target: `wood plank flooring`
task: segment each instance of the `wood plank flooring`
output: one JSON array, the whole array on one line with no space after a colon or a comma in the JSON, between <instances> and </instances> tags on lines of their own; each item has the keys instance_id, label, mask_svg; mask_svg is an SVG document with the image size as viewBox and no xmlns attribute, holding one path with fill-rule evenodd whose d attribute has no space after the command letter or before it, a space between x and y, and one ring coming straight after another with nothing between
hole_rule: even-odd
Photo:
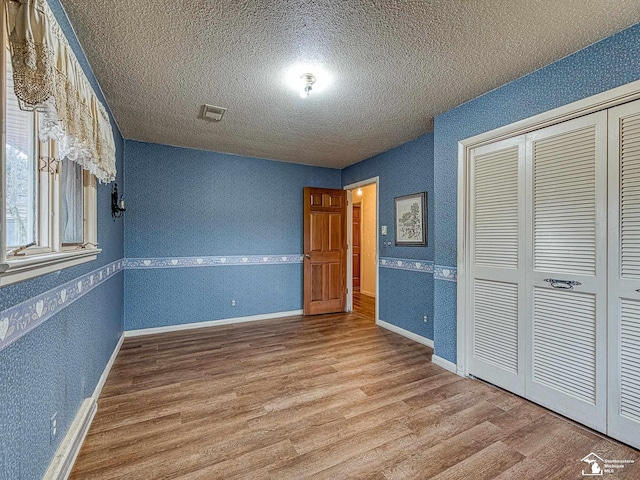
<instances>
[{"instance_id":1,"label":"wood plank flooring","mask_svg":"<svg viewBox=\"0 0 640 480\"><path fill-rule=\"evenodd\" d=\"M353 294L353 309L355 313L359 313L363 315L372 319L376 318L375 315L375 297L371 297L360 293L360 288L355 288Z\"/></svg>"},{"instance_id":2,"label":"wood plank flooring","mask_svg":"<svg viewBox=\"0 0 640 480\"><path fill-rule=\"evenodd\" d=\"M71 475L71 479L347 479L463 479L499 479L581 478L582 458L593 451L603 458L640 461L639 452L582 428L516 396L474 380L460 378L431 363L431 349L375 326L370 315L355 313L307 317L296 317L126 339L101 395L97 414ZM634 463L607 478L640 478L640 465Z\"/></svg>"}]
</instances>

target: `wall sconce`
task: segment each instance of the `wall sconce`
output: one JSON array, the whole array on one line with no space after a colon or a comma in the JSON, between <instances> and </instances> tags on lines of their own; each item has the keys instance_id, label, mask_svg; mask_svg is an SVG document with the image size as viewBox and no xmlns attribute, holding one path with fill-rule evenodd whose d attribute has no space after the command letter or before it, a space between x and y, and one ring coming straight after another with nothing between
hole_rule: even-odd
<instances>
[{"instance_id":1,"label":"wall sconce","mask_svg":"<svg viewBox=\"0 0 640 480\"><path fill-rule=\"evenodd\" d=\"M124 212L126 212L124 200L123 196L119 196L118 191L117 184L114 183L114 185L111 196L111 212L113 218L121 218Z\"/></svg>"}]
</instances>

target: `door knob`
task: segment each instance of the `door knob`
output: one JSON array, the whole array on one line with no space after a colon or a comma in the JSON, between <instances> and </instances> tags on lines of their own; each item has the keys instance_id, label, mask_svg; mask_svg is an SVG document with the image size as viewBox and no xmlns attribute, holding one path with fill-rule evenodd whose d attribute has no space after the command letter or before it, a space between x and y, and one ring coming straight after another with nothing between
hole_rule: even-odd
<instances>
[{"instance_id":1,"label":"door knob","mask_svg":"<svg viewBox=\"0 0 640 480\"><path fill-rule=\"evenodd\" d=\"M311 259L311 255L308 253L306 255L305 253L305 257L308 259Z\"/></svg>"}]
</instances>

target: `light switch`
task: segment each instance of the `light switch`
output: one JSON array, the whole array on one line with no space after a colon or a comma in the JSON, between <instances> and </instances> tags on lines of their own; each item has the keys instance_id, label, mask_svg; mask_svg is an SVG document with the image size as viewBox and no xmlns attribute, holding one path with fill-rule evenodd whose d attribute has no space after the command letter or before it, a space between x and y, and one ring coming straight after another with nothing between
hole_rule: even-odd
<instances>
[{"instance_id":1,"label":"light switch","mask_svg":"<svg viewBox=\"0 0 640 480\"><path fill-rule=\"evenodd\" d=\"M381 235L385 236L386 234L387 236L387 226L381 226Z\"/></svg>"}]
</instances>

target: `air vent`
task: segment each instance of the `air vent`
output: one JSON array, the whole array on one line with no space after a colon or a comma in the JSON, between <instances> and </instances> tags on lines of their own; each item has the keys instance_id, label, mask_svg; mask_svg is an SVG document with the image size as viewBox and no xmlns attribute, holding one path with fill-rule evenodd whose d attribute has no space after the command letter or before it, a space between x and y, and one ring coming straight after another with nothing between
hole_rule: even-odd
<instances>
[{"instance_id":1,"label":"air vent","mask_svg":"<svg viewBox=\"0 0 640 480\"><path fill-rule=\"evenodd\" d=\"M201 107L200 117L201 119L212 122L217 122L221 120L223 116L227 109L222 107L215 106L206 104Z\"/></svg>"}]
</instances>

